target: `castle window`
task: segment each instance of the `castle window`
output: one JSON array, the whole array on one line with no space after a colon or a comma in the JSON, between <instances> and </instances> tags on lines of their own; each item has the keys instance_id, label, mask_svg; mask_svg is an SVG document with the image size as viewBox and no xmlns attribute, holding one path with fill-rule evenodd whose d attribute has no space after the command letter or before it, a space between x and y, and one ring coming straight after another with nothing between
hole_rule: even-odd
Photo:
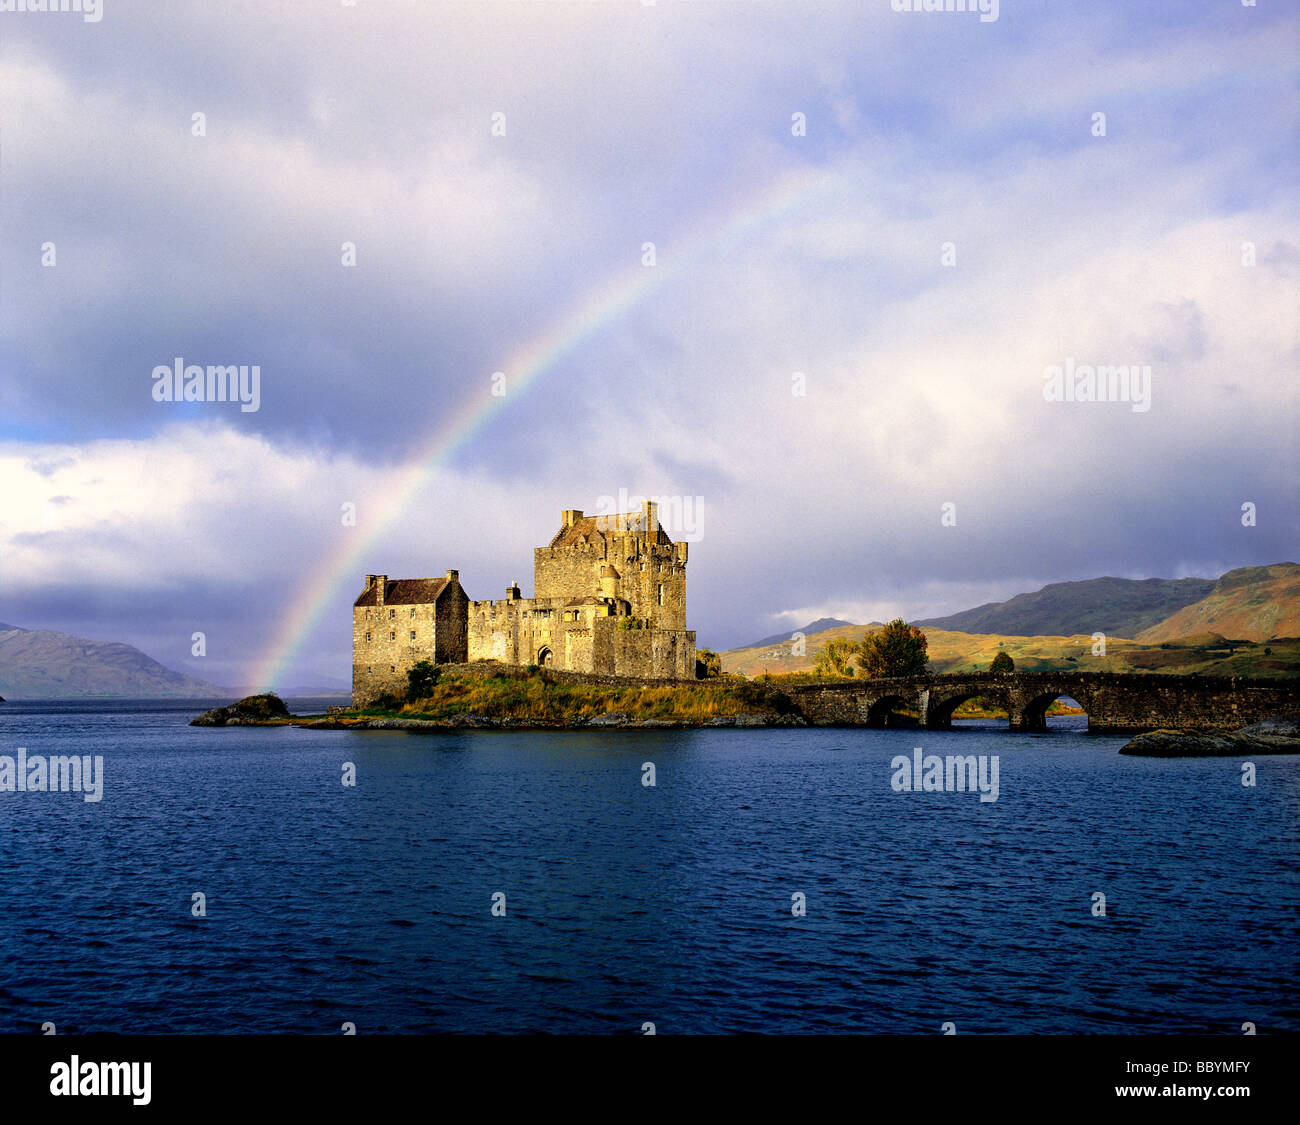
<instances>
[{"instance_id":1,"label":"castle window","mask_svg":"<svg viewBox=\"0 0 1300 1125\"><path fill-rule=\"evenodd\" d=\"M395 639L395 631L390 631L390 641L394 641Z\"/></svg>"},{"instance_id":2,"label":"castle window","mask_svg":"<svg viewBox=\"0 0 1300 1125\"><path fill-rule=\"evenodd\" d=\"M388 615L390 619L395 618L395 610L390 608Z\"/></svg>"},{"instance_id":3,"label":"castle window","mask_svg":"<svg viewBox=\"0 0 1300 1125\"><path fill-rule=\"evenodd\" d=\"M663 584L659 584L658 589L658 603L660 606L664 605L664 588Z\"/></svg>"},{"instance_id":4,"label":"castle window","mask_svg":"<svg viewBox=\"0 0 1300 1125\"><path fill-rule=\"evenodd\" d=\"M390 665L390 673L396 671L395 665Z\"/></svg>"},{"instance_id":5,"label":"castle window","mask_svg":"<svg viewBox=\"0 0 1300 1125\"><path fill-rule=\"evenodd\" d=\"M416 610L413 606L410 611L410 615L413 619L416 615Z\"/></svg>"},{"instance_id":6,"label":"castle window","mask_svg":"<svg viewBox=\"0 0 1300 1125\"><path fill-rule=\"evenodd\" d=\"M368 642L372 640L372 636L370 632L365 633L365 640Z\"/></svg>"},{"instance_id":7,"label":"castle window","mask_svg":"<svg viewBox=\"0 0 1300 1125\"><path fill-rule=\"evenodd\" d=\"M410 638L412 641L416 640L416 631L411 629L410 634Z\"/></svg>"}]
</instances>

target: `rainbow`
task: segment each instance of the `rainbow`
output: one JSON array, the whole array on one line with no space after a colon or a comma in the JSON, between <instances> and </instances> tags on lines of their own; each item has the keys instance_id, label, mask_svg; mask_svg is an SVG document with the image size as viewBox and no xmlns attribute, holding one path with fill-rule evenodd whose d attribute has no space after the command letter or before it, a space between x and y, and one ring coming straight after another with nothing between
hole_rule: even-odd
<instances>
[{"instance_id":1,"label":"rainbow","mask_svg":"<svg viewBox=\"0 0 1300 1125\"><path fill-rule=\"evenodd\" d=\"M511 393L496 398L482 391L465 399L443 417L386 489L379 508L367 511L367 528L362 534L347 534L339 550L322 564L312 581L304 584L281 621L264 655L257 661L252 681L256 690L270 690L349 590L357 588L370 563L364 562L377 542L455 452L465 446L486 423L572 351L671 281L722 257L728 251L774 223L830 195L851 173L842 166L801 170L783 178L744 207L702 225L699 233L685 239L664 263L647 268L638 261L590 292L575 309L548 327L502 365Z\"/></svg>"}]
</instances>

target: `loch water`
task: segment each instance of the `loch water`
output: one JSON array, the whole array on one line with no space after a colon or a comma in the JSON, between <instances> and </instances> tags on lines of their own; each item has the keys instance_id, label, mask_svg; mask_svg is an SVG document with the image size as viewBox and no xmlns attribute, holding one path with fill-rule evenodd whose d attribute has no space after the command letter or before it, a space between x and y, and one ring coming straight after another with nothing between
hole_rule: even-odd
<instances>
[{"instance_id":1,"label":"loch water","mask_svg":"<svg viewBox=\"0 0 1300 1125\"><path fill-rule=\"evenodd\" d=\"M0 1033L35 1033L48 1021L60 1032L337 1034L349 1022L361 1033L640 1033L648 1021L661 1033L935 1033L948 1021L961 1033L1240 1034L1245 1021L1267 1031L1299 1031L1300 758L1256 757L1253 787L1236 759L1141 759L1117 754L1125 738L1087 735L1084 717L1055 718L1047 734L1012 734L999 722L959 722L952 731L818 729L414 733L255 728L190 728L187 721L210 703L126 701L0 704L0 754L103 756L103 800L62 792L0 792ZM998 756L998 800L967 792L896 792L891 762L921 746L926 755ZM294 711L322 710L325 701L294 700Z\"/></svg>"}]
</instances>

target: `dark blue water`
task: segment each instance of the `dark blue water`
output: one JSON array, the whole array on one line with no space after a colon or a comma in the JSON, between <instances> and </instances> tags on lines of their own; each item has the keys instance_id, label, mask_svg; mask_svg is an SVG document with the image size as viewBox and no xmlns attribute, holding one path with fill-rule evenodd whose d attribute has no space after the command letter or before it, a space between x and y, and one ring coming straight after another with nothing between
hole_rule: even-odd
<instances>
[{"instance_id":1,"label":"dark blue water","mask_svg":"<svg viewBox=\"0 0 1300 1125\"><path fill-rule=\"evenodd\" d=\"M0 793L0 1031L164 1033L277 1032L337 1034L346 1020L359 1031L637 1033L648 1020L662 1033L936 1032L948 1020L962 1033L1224 1033L1300 1029L1297 931L1300 758L1257 757L1258 785L1243 787L1239 761L1120 758L1121 738L1086 736L1070 718L1045 735L1011 735L990 722L948 732L812 730L445 734L189 728L195 704L7 704L0 706L0 752L103 754L106 786L99 804L72 793ZM1000 799L986 804L970 793L894 793L889 761L919 745L929 753L998 754ZM191 917L192 893L206 894L207 918ZM1108 917L1092 916L1094 891L1107 895ZM357 787L341 785L343 762L356 763ZM656 764L657 787L641 785L643 762ZM491 916L493 893L506 894L506 917ZM806 895L806 917L791 915L793 893Z\"/></svg>"}]
</instances>

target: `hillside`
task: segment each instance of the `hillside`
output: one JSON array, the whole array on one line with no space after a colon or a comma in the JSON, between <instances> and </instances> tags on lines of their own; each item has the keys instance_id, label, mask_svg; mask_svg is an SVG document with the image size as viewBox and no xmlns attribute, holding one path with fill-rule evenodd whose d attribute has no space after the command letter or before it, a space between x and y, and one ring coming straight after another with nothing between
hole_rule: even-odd
<instances>
[{"instance_id":1,"label":"hillside","mask_svg":"<svg viewBox=\"0 0 1300 1125\"><path fill-rule=\"evenodd\" d=\"M1207 596L1137 634L1136 640L1151 643L1175 642L1212 632L1225 637L1261 642L1277 637L1300 637L1300 565L1288 562L1267 566L1243 568L1231 571L1221 577Z\"/></svg>"},{"instance_id":2,"label":"hillside","mask_svg":"<svg viewBox=\"0 0 1300 1125\"><path fill-rule=\"evenodd\" d=\"M985 671L998 650L1008 652L1019 671L1073 670L1078 671L1143 672L1268 677L1300 675L1300 639L1270 642L1266 645L1224 640L1221 636L1203 635L1178 642L1146 643L1115 637L1108 638L1105 656L1094 656L1092 635L1054 636L1022 636L961 633L926 627L931 673ZM830 637L839 636L858 642L873 625L838 626L806 637L806 653L801 656L793 656L788 638L780 643L721 652L723 672L751 676L811 673L818 653Z\"/></svg>"},{"instance_id":3,"label":"hillside","mask_svg":"<svg viewBox=\"0 0 1300 1125\"><path fill-rule=\"evenodd\" d=\"M1007 636L1067 636L1100 632L1109 637L1133 638L1179 611L1200 601L1215 589L1215 580L1194 578L1134 580L1105 577L1090 580L1049 584L1035 593L1020 594L1004 602L990 603L952 615L915 622L919 626L971 634L993 634Z\"/></svg>"},{"instance_id":4,"label":"hillside","mask_svg":"<svg viewBox=\"0 0 1300 1125\"><path fill-rule=\"evenodd\" d=\"M47 630L30 630L0 625L0 695L10 700L95 697L180 698L213 698L228 695L224 689L167 668L139 650L125 643L97 642Z\"/></svg>"},{"instance_id":5,"label":"hillside","mask_svg":"<svg viewBox=\"0 0 1300 1125\"><path fill-rule=\"evenodd\" d=\"M802 633L806 636L840 626L859 628L851 623L842 619L834 618L821 618L797 630L792 630L775 634L750 643L742 647L751 648L778 645L784 642L789 642L792 635L796 632Z\"/></svg>"}]
</instances>

